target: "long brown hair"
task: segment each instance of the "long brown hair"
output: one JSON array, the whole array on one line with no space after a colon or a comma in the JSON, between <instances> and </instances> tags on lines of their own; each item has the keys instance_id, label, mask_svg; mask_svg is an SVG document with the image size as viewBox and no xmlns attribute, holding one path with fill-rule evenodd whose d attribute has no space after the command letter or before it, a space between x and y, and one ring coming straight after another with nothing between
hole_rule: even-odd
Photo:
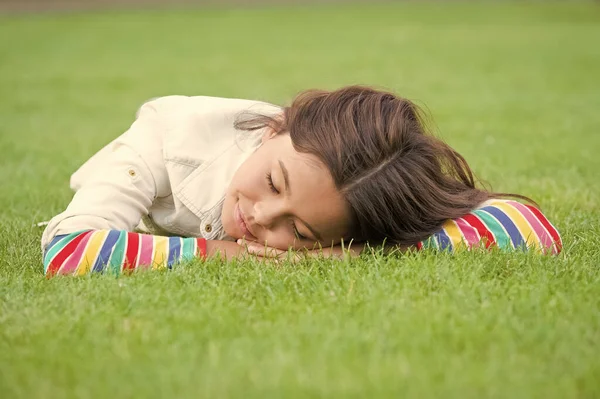
<instances>
[{"instance_id":1,"label":"long brown hair","mask_svg":"<svg viewBox=\"0 0 600 399\"><path fill-rule=\"evenodd\" d=\"M352 86L332 91L310 90L299 94L289 107L283 108L283 118L256 115L238 119L235 127L244 131L270 127L278 133L289 132L295 151L316 155L328 168L338 189L346 200L352 216L351 228L346 238L374 243L386 241L407 245L415 244L439 230L445 221L463 216L490 198L508 196L512 194L495 193L476 187L476 180L466 160L448 145L428 132L422 112L414 103L391 93L360 86ZM518 198L529 199L515 194Z\"/></svg>"}]
</instances>

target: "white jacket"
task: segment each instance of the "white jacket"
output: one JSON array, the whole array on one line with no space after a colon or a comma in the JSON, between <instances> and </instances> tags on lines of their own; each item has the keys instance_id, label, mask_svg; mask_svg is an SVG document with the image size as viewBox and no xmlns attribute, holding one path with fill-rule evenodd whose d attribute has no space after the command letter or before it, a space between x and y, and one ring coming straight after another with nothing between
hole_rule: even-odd
<instances>
[{"instance_id":1,"label":"white jacket","mask_svg":"<svg viewBox=\"0 0 600 399\"><path fill-rule=\"evenodd\" d=\"M249 132L236 130L233 125L237 116L246 112L274 115L281 112L281 108L265 103L248 100L202 97L170 96L149 101L141 107L130 129L99 151L71 176L70 186L76 193L65 211L52 218L45 230L41 242L43 251L54 236L86 229L136 230L153 234L203 237L207 239L228 239L223 230L220 217L225 192L236 170L260 144L261 131Z\"/></svg>"}]
</instances>

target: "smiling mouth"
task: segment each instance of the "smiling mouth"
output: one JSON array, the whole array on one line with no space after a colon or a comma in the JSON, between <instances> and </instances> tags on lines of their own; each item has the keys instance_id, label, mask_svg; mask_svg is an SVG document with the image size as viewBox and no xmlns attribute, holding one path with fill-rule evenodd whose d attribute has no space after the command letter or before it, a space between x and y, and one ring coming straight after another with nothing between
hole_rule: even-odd
<instances>
[{"instance_id":1,"label":"smiling mouth","mask_svg":"<svg viewBox=\"0 0 600 399\"><path fill-rule=\"evenodd\" d=\"M235 208L234 214L234 218L237 222L238 226L242 232L243 236L248 240L252 241L256 241L257 240L255 236L251 233L245 221L244 215L242 213L238 203Z\"/></svg>"}]
</instances>

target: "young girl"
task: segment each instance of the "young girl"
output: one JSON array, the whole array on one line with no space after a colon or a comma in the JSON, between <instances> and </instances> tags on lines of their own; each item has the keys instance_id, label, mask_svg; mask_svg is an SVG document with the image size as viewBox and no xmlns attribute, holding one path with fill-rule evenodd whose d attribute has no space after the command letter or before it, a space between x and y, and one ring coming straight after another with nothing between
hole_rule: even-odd
<instances>
[{"instance_id":1,"label":"young girl","mask_svg":"<svg viewBox=\"0 0 600 399\"><path fill-rule=\"evenodd\" d=\"M450 250L483 246L509 250L521 248L556 254L562 249L560 235L537 207L507 199L507 195L476 189L474 177L465 159L443 142L426 132L418 108L411 102L387 92L354 86L332 91L308 91L298 96L289 107L282 108L255 101L219 98L173 96L156 99L143 105L130 129L92 157L71 178L71 186L76 192L66 211L52 218L42 237L43 261L46 275L98 273L108 268L116 272L141 268L169 267L184 260L220 254L230 258L242 255L278 255L289 248L315 250L326 256L341 253L340 243L353 242L352 249L363 248L356 243L392 243L404 248Z\"/></svg>"}]
</instances>

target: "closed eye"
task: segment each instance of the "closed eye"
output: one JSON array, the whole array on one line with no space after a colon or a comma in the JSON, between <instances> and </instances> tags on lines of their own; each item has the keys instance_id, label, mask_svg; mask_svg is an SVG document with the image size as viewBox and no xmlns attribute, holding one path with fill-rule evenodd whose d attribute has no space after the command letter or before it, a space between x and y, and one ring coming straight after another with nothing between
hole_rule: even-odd
<instances>
[{"instance_id":1,"label":"closed eye","mask_svg":"<svg viewBox=\"0 0 600 399\"><path fill-rule=\"evenodd\" d=\"M274 185L271 172L267 172L265 177L269 186L270 190L275 194L279 194L280 192ZM300 233L297 228L296 225L292 219L290 222L294 236L299 240L307 240L308 238Z\"/></svg>"},{"instance_id":2,"label":"closed eye","mask_svg":"<svg viewBox=\"0 0 600 399\"><path fill-rule=\"evenodd\" d=\"M296 225L292 220L291 222L292 230L293 230L295 237L299 240L305 240L308 238L299 233L298 229L297 229Z\"/></svg>"},{"instance_id":3,"label":"closed eye","mask_svg":"<svg viewBox=\"0 0 600 399\"><path fill-rule=\"evenodd\" d=\"M272 176L270 172L267 172L266 177L266 179L271 191L276 194L280 194L279 190L276 189L273 183Z\"/></svg>"}]
</instances>

